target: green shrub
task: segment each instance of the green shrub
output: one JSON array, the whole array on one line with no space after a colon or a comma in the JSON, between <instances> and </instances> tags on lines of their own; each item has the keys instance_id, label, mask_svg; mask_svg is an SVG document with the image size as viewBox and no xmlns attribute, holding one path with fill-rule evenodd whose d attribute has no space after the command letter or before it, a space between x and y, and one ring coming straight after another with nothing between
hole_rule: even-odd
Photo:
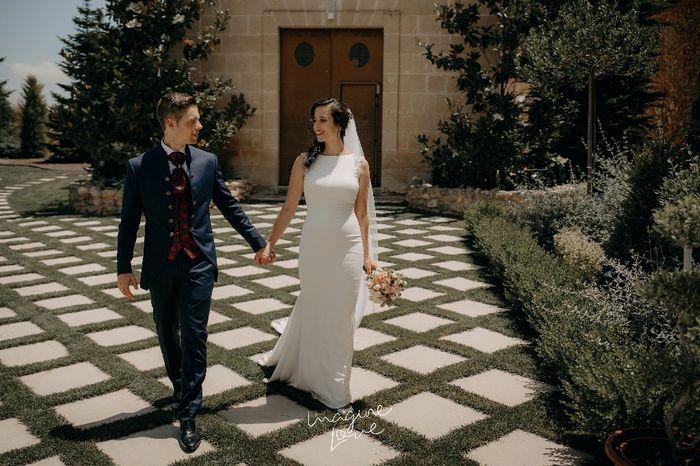
<instances>
[{"instance_id":1,"label":"green shrub","mask_svg":"<svg viewBox=\"0 0 700 466\"><path fill-rule=\"evenodd\" d=\"M671 313L649 302L640 292L648 276L639 266L627 267L615 261L607 260L601 282L605 285L585 284L582 273L540 247L528 227L498 214L498 210L477 206L468 210L465 217L477 247L488 257L494 271L503 281L504 293L515 309L521 309L538 335L536 348L543 361L555 374L555 385L561 386L565 397L565 409L572 424L572 430L600 438L620 427L634 425L660 425L663 421L665 407L673 397L669 388L675 382L667 367L677 364L678 337L675 332Z\"/></svg>"},{"instance_id":2,"label":"green shrub","mask_svg":"<svg viewBox=\"0 0 700 466\"><path fill-rule=\"evenodd\" d=\"M554 236L554 249L558 256L562 257L568 264L580 270L588 280L594 280L602 270L605 257L602 247L599 244L592 241L577 228L564 228Z\"/></svg>"}]
</instances>

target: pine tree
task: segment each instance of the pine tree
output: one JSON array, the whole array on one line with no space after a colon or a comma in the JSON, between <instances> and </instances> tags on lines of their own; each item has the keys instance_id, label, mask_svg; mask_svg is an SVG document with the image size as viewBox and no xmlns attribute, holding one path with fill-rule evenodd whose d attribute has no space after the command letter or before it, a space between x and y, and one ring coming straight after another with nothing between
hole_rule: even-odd
<instances>
[{"instance_id":1,"label":"pine tree","mask_svg":"<svg viewBox=\"0 0 700 466\"><path fill-rule=\"evenodd\" d=\"M155 0L149 1L107 0L104 14L85 0L75 19L77 33L64 41L62 68L72 81L65 89L69 95L63 99L57 96L58 104L52 116L52 128L61 146L58 150L76 157L88 157L91 164L92 183L103 185L117 185L121 180L126 160L152 146L162 133L155 115L157 100L167 91L178 91L193 94L198 98L204 129L201 133L200 147L217 152L225 147L235 133L255 111L241 95L232 95L226 103L220 100L234 88L232 81L203 76L197 72L199 65L220 42L219 33L224 30L229 17L228 11L217 11L211 24L199 24L204 8L215 6L215 0Z\"/></svg>"},{"instance_id":2,"label":"pine tree","mask_svg":"<svg viewBox=\"0 0 700 466\"><path fill-rule=\"evenodd\" d=\"M29 75L26 79L22 91L22 102L20 105L20 120L21 124L20 131L21 152L23 157L36 157L42 155L45 147L44 143L45 137L45 122L47 114L47 109L44 97L42 95L42 90L43 86L39 84L35 76Z\"/></svg>"},{"instance_id":3,"label":"pine tree","mask_svg":"<svg viewBox=\"0 0 700 466\"><path fill-rule=\"evenodd\" d=\"M11 129L14 119L14 112L11 106L8 98L11 92L6 90L5 87L8 81L4 80L0 82L0 140L5 140ZM0 57L0 64L4 61L6 57Z\"/></svg>"}]
</instances>

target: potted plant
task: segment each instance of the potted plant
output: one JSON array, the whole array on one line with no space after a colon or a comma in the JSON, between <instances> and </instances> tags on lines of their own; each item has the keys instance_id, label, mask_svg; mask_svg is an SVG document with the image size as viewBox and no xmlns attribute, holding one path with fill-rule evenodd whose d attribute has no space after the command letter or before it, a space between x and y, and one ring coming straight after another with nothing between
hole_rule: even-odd
<instances>
[{"instance_id":1,"label":"potted plant","mask_svg":"<svg viewBox=\"0 0 700 466\"><path fill-rule=\"evenodd\" d=\"M692 421L684 423L686 427L698 427L698 423L692 423L693 415L696 421L700 420L698 397L700 393L700 270L692 268L692 247L700 245L700 197L691 195L684 198L676 204L668 205L657 211L654 216L658 230L675 240L684 250L684 266L682 271L656 271L646 285L646 294L650 300L674 313L678 340L678 364L668 369L675 371L669 389L674 395L672 404L666 413L663 428L640 427L618 430L609 436L605 445L606 455L617 466L664 465L700 465L700 432L683 432L680 426L684 414Z\"/></svg>"}]
</instances>

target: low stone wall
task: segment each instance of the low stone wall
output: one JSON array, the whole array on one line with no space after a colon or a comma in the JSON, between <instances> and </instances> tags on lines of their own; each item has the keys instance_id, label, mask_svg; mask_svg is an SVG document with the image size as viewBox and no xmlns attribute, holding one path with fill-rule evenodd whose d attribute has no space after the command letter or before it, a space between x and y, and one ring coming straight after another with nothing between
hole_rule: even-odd
<instances>
[{"instance_id":1,"label":"low stone wall","mask_svg":"<svg viewBox=\"0 0 700 466\"><path fill-rule=\"evenodd\" d=\"M85 215L97 215L104 216L119 215L122 204L122 190L115 188L102 188L83 182L81 183L74 183L69 186L69 204L78 212ZM242 202L249 196L253 189L253 185L246 180L232 180L225 182L236 199ZM212 203L210 208L214 208Z\"/></svg>"},{"instance_id":2,"label":"low stone wall","mask_svg":"<svg viewBox=\"0 0 700 466\"><path fill-rule=\"evenodd\" d=\"M473 203L480 201L513 202L522 203L526 202L526 197L542 195L565 195L575 190L585 190L585 183L558 186L541 190L517 191L505 191L497 189L487 190L476 188L441 188L426 184L410 187L406 195L406 200L409 205L415 208L436 213L461 216L466 208Z\"/></svg>"},{"instance_id":3,"label":"low stone wall","mask_svg":"<svg viewBox=\"0 0 700 466\"><path fill-rule=\"evenodd\" d=\"M415 187L410 187L406 195L406 199L409 205L415 208L443 214L457 215L461 215L468 206L475 202L487 200L501 202L522 202L523 198L523 193L516 191L504 191L496 189L488 190L484 190L477 188L443 188L435 187L428 184Z\"/></svg>"}]
</instances>

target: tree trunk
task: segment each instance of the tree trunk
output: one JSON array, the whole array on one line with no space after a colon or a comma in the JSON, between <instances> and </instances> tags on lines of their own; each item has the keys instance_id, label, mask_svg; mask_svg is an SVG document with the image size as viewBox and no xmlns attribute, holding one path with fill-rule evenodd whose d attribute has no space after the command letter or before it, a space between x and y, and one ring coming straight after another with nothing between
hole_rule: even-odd
<instances>
[{"instance_id":1,"label":"tree trunk","mask_svg":"<svg viewBox=\"0 0 700 466\"><path fill-rule=\"evenodd\" d=\"M683 270L686 271L690 271L692 267L692 246L687 246L687 245L683 247L684 251L684 263Z\"/></svg>"},{"instance_id":2,"label":"tree trunk","mask_svg":"<svg viewBox=\"0 0 700 466\"><path fill-rule=\"evenodd\" d=\"M588 111L587 134L587 172L588 176L587 187L587 193L591 195L593 188L593 175L594 171L593 160L594 141L593 143L594 119L594 76L591 72L588 77Z\"/></svg>"}]
</instances>

